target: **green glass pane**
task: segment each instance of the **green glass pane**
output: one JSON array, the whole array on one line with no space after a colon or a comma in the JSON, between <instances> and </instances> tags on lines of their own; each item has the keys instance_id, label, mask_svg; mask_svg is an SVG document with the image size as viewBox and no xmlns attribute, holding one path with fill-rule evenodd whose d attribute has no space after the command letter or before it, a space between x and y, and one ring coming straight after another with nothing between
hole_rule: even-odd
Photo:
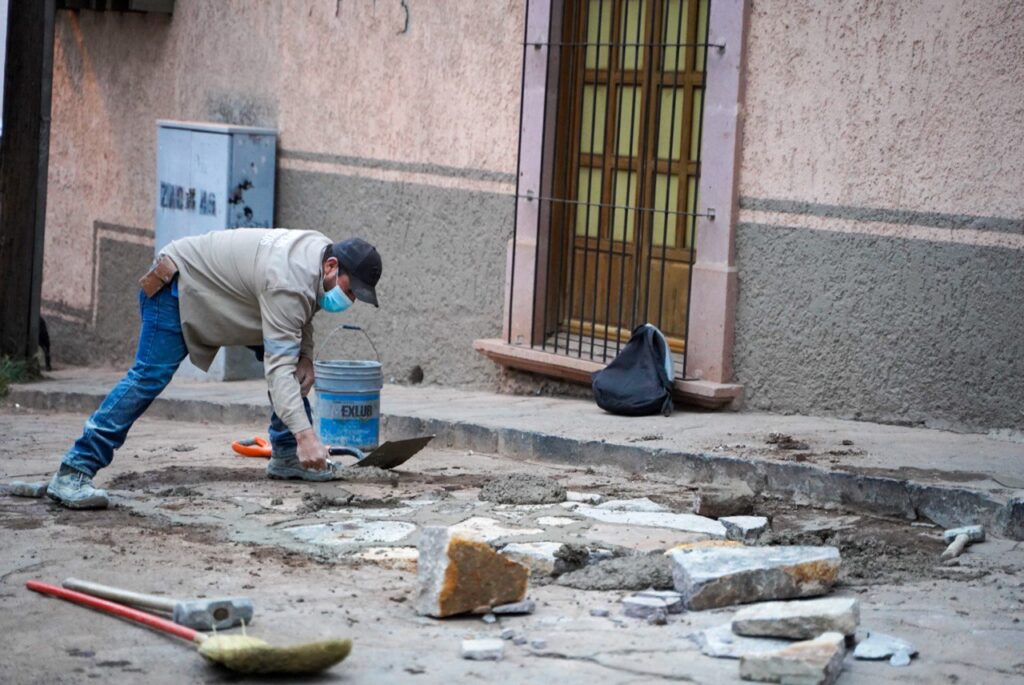
<instances>
[{"instance_id":1,"label":"green glass pane","mask_svg":"<svg viewBox=\"0 0 1024 685\"><path fill-rule=\"evenodd\" d=\"M624 44L621 51L621 64L623 69L630 70L635 70L643 67L644 53L646 49L643 45L636 45L644 42L645 34L644 30L646 15L646 0L624 0L622 7L620 41Z\"/></svg>"},{"instance_id":2,"label":"green glass pane","mask_svg":"<svg viewBox=\"0 0 1024 685\"><path fill-rule=\"evenodd\" d=\"M708 20L708 4L709 0L699 0L697 30L695 43L706 43ZM705 59L707 51L707 47L701 46L697 48L696 70L702 72L705 70Z\"/></svg>"},{"instance_id":3,"label":"green glass pane","mask_svg":"<svg viewBox=\"0 0 1024 685\"><path fill-rule=\"evenodd\" d=\"M585 204L576 204L576 224L575 231L577 236L597 237L599 232L601 189L603 176L602 170L584 168L579 170L577 201Z\"/></svg>"},{"instance_id":4,"label":"green glass pane","mask_svg":"<svg viewBox=\"0 0 1024 685\"><path fill-rule=\"evenodd\" d=\"M658 159L664 159L679 160L683 133L685 88L663 88L661 92L661 98L659 114Z\"/></svg>"},{"instance_id":5,"label":"green glass pane","mask_svg":"<svg viewBox=\"0 0 1024 685\"><path fill-rule=\"evenodd\" d=\"M581 151L585 153L601 154L604 150L605 124L605 119L607 108L607 86L584 86L583 93L580 144Z\"/></svg>"},{"instance_id":6,"label":"green glass pane","mask_svg":"<svg viewBox=\"0 0 1024 685\"><path fill-rule=\"evenodd\" d=\"M693 89L693 100L691 118L691 128L689 158L692 162L699 160L700 135L700 131L702 112L702 107L703 89Z\"/></svg>"},{"instance_id":7,"label":"green glass pane","mask_svg":"<svg viewBox=\"0 0 1024 685\"><path fill-rule=\"evenodd\" d=\"M613 240L631 242L633 238L635 215L635 200L637 193L637 173L628 171L617 171L614 181L615 185L614 192L614 206L619 207L625 207L629 209L613 209L612 232Z\"/></svg>"},{"instance_id":8,"label":"green glass pane","mask_svg":"<svg viewBox=\"0 0 1024 685\"><path fill-rule=\"evenodd\" d=\"M619 98L618 107L618 128L616 142L617 154L621 156L633 156L637 154L642 123L641 114L642 110L643 88L624 86L618 89Z\"/></svg>"},{"instance_id":9,"label":"green glass pane","mask_svg":"<svg viewBox=\"0 0 1024 685\"><path fill-rule=\"evenodd\" d=\"M676 71L682 71L686 69L686 48L677 46L688 44L688 0L668 0L664 17L664 42L666 46L663 55L663 71L669 72Z\"/></svg>"},{"instance_id":10,"label":"green glass pane","mask_svg":"<svg viewBox=\"0 0 1024 685\"><path fill-rule=\"evenodd\" d=\"M586 49L586 69L606 69L608 65L609 48L612 22L612 2L605 0L590 0L587 16L587 36L586 43L603 45L588 45Z\"/></svg>"},{"instance_id":11,"label":"green glass pane","mask_svg":"<svg viewBox=\"0 0 1024 685\"><path fill-rule=\"evenodd\" d=\"M659 247L666 244L670 247L675 247L677 243L676 229L678 214L667 212L678 212L678 199L679 177L675 175L657 174L655 178L655 187L654 210L668 210L653 212L653 245Z\"/></svg>"},{"instance_id":12,"label":"green glass pane","mask_svg":"<svg viewBox=\"0 0 1024 685\"><path fill-rule=\"evenodd\" d=\"M689 247L693 245L693 238L696 219L692 214L697 212L697 181L695 176L688 176L687 204L686 212L692 213L686 217L687 232L684 246Z\"/></svg>"}]
</instances>

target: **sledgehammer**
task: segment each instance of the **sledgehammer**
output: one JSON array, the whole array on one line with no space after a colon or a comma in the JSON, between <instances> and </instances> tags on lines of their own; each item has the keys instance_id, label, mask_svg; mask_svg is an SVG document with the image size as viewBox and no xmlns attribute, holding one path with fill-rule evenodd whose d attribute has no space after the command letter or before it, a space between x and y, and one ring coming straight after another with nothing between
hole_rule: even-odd
<instances>
[{"instance_id":1,"label":"sledgehammer","mask_svg":"<svg viewBox=\"0 0 1024 685\"><path fill-rule=\"evenodd\" d=\"M973 525L954 529L946 530L943 535L944 541L949 543L947 549L941 554L941 559L946 560L958 557L969 543L984 541L985 537L984 528L980 525Z\"/></svg>"},{"instance_id":2,"label":"sledgehammer","mask_svg":"<svg viewBox=\"0 0 1024 685\"><path fill-rule=\"evenodd\" d=\"M254 610L252 600L245 597L237 597L181 601L169 598L130 591L72 578L68 578L62 583L65 588L139 607L170 613L174 622L198 630L206 631L227 629L245 623L251 623Z\"/></svg>"}]
</instances>

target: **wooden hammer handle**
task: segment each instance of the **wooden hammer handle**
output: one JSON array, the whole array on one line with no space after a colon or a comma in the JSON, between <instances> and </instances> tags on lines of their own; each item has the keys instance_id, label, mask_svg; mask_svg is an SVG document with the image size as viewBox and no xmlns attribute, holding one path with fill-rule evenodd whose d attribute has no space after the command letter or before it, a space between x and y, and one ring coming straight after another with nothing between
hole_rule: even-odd
<instances>
[{"instance_id":1,"label":"wooden hammer handle","mask_svg":"<svg viewBox=\"0 0 1024 685\"><path fill-rule=\"evenodd\" d=\"M173 612L175 607L178 602L173 599L140 593L73 578L68 578L62 584L64 588L112 600L126 604L167 612Z\"/></svg>"}]
</instances>

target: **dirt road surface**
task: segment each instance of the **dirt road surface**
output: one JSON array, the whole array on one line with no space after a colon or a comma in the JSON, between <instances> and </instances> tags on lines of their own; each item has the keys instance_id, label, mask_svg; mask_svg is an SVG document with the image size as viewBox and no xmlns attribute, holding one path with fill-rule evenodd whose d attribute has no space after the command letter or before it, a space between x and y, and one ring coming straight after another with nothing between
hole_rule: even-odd
<instances>
[{"instance_id":1,"label":"dirt road surface","mask_svg":"<svg viewBox=\"0 0 1024 685\"><path fill-rule=\"evenodd\" d=\"M414 552L417 532L422 525L461 525L494 543L540 541L573 542L611 550L653 552L702 536L669 529L618 525L588 520L564 505L496 505L477 499L480 487L498 474L521 472L548 476L570 489L616 498L647 497L670 508L682 509L694 488L651 474L631 474L608 468L570 468L430 447L396 472L377 480L307 484L266 480L262 460L236 457L227 446L231 440L265 433L265 426L185 423L143 419L97 483L115 495L113 508L99 512L74 512L44 500L0 496L0 626L3 637L0 683L180 682L235 682L240 678L204 662L190 644L25 590L24 581L35 578L57 583L70 576L180 597L250 595L258 607L251 633L280 644L326 637L350 637L355 641L351 658L314 681L346 683L564 682L645 683L665 681L739 683L737 661L703 656L690 636L699 630L729 622L733 609L683 613L661 627L623 616L619 604L626 590L586 591L550 582L530 581L537 612L488 624L477 617L436 620L417 616L411 606L416 584ZM840 683L1024 683L1024 544L995 539L975 546L951 566L939 564L940 529L838 510L815 510L773 500L760 492L756 512L772 517L771 542L836 544L843 554L843 571L834 595L859 597L863 627L909 639L921 652L908 668L847 658ZM46 479L83 424L83 416L28 411L9 404L0 409L0 481ZM497 637L505 628L545 646L507 642L502 662L477 662L460 659L460 642L467 637ZM609 617L591 616L591 609L609 609Z\"/></svg>"}]
</instances>

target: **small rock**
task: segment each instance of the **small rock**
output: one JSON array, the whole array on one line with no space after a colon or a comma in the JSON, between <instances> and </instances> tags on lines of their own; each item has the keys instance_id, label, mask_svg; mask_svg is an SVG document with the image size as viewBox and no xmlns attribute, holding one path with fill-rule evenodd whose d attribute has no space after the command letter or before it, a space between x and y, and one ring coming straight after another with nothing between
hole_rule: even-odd
<instances>
[{"instance_id":1,"label":"small rock","mask_svg":"<svg viewBox=\"0 0 1024 685\"><path fill-rule=\"evenodd\" d=\"M650 589L649 590L638 592L633 595L636 597L643 597L660 599L665 602L665 608L667 612L671 614L682 613L685 609L685 605L682 595L674 591L662 591Z\"/></svg>"},{"instance_id":2,"label":"small rock","mask_svg":"<svg viewBox=\"0 0 1024 685\"><path fill-rule=\"evenodd\" d=\"M625 615L630 617L644 619L660 612L667 614L667 604L663 599L652 597L634 596L623 599L622 603Z\"/></svg>"},{"instance_id":3,"label":"small rock","mask_svg":"<svg viewBox=\"0 0 1024 685\"><path fill-rule=\"evenodd\" d=\"M493 624L497 622L497 617L492 613L486 613L482 618L483 622L489 624Z\"/></svg>"},{"instance_id":4,"label":"small rock","mask_svg":"<svg viewBox=\"0 0 1024 685\"><path fill-rule=\"evenodd\" d=\"M768 524L767 518L760 516L733 516L718 518L719 522L725 526L727 539L732 540L750 543L756 541L766 529Z\"/></svg>"},{"instance_id":5,"label":"small rock","mask_svg":"<svg viewBox=\"0 0 1024 685\"><path fill-rule=\"evenodd\" d=\"M527 599L519 602L512 603L495 606L492 609L493 614L504 615L510 615L533 614L536 608L536 604L534 600Z\"/></svg>"},{"instance_id":6,"label":"small rock","mask_svg":"<svg viewBox=\"0 0 1024 685\"><path fill-rule=\"evenodd\" d=\"M746 680L807 685L828 685L835 682L842 668L842 663L845 653L845 638L841 633L827 632L814 639L795 643L777 651L745 656L740 659L740 677Z\"/></svg>"},{"instance_id":7,"label":"small rock","mask_svg":"<svg viewBox=\"0 0 1024 685\"><path fill-rule=\"evenodd\" d=\"M600 504L596 508L604 510L635 512L663 512L670 511L665 507L660 505L645 497L641 498L624 500L610 500Z\"/></svg>"},{"instance_id":8,"label":"small rock","mask_svg":"<svg viewBox=\"0 0 1024 685\"><path fill-rule=\"evenodd\" d=\"M546 649L547 645L546 640L542 639L535 639L530 642L530 644L533 649L540 650Z\"/></svg>"},{"instance_id":9,"label":"small rock","mask_svg":"<svg viewBox=\"0 0 1024 685\"><path fill-rule=\"evenodd\" d=\"M594 505L599 504L603 501L603 497L599 494L595 493L587 493L571 491L566 491L566 500L569 502L577 502Z\"/></svg>"},{"instance_id":10,"label":"small rock","mask_svg":"<svg viewBox=\"0 0 1024 685\"><path fill-rule=\"evenodd\" d=\"M782 602L765 602L742 608L736 613L732 621L732 630L738 635L764 637L778 637L794 639L811 639L825 632L836 632L853 636L859 623L859 601L853 598L830 598Z\"/></svg>"},{"instance_id":11,"label":"small rock","mask_svg":"<svg viewBox=\"0 0 1024 685\"><path fill-rule=\"evenodd\" d=\"M841 440L841 445L846 446L850 446L854 445L854 441L849 439L845 439Z\"/></svg>"},{"instance_id":12,"label":"small rock","mask_svg":"<svg viewBox=\"0 0 1024 685\"><path fill-rule=\"evenodd\" d=\"M17 481L12 481L8 487L8 495L16 497L39 498L44 496L48 485L48 481L31 482Z\"/></svg>"},{"instance_id":13,"label":"small rock","mask_svg":"<svg viewBox=\"0 0 1024 685\"><path fill-rule=\"evenodd\" d=\"M512 640L515 636L515 630L511 628L507 628L502 630L500 636L502 640Z\"/></svg>"},{"instance_id":14,"label":"small rock","mask_svg":"<svg viewBox=\"0 0 1024 685\"><path fill-rule=\"evenodd\" d=\"M440 527L426 527L421 532L418 548L418 592L415 604L418 614L439 618L469 612L481 606L492 606L522 601L527 591L529 570L525 566L500 555L484 542L468 539Z\"/></svg>"},{"instance_id":15,"label":"small rock","mask_svg":"<svg viewBox=\"0 0 1024 685\"><path fill-rule=\"evenodd\" d=\"M668 612L660 609L646 617L647 623L651 625L666 625Z\"/></svg>"},{"instance_id":16,"label":"small rock","mask_svg":"<svg viewBox=\"0 0 1024 685\"><path fill-rule=\"evenodd\" d=\"M891 666L898 667L910 666L912 656L909 651L901 649L894 653L889 662Z\"/></svg>"},{"instance_id":17,"label":"small rock","mask_svg":"<svg viewBox=\"0 0 1024 685\"><path fill-rule=\"evenodd\" d=\"M513 644L519 646L525 645L529 641L524 635L519 635L513 638Z\"/></svg>"},{"instance_id":18,"label":"small rock","mask_svg":"<svg viewBox=\"0 0 1024 685\"><path fill-rule=\"evenodd\" d=\"M868 632L867 636L858 643L854 651L854 657L858 659L877 660L889 658L897 652L902 651L906 652L912 656L918 652L910 642L886 634L875 632Z\"/></svg>"},{"instance_id":19,"label":"small rock","mask_svg":"<svg viewBox=\"0 0 1024 685\"><path fill-rule=\"evenodd\" d=\"M592 608L589 613L593 617L607 617L610 615L610 611L605 608Z\"/></svg>"},{"instance_id":20,"label":"small rock","mask_svg":"<svg viewBox=\"0 0 1024 685\"><path fill-rule=\"evenodd\" d=\"M278 506L283 505L284 502L282 497L275 497L270 500L269 504L272 506Z\"/></svg>"},{"instance_id":21,"label":"small rock","mask_svg":"<svg viewBox=\"0 0 1024 685\"><path fill-rule=\"evenodd\" d=\"M726 623L722 625L697 632L689 636L691 640L695 642L703 654L713 657L738 659L746 655L775 651L791 644L788 640L768 638L756 638L739 636L733 633L730 624Z\"/></svg>"},{"instance_id":22,"label":"small rock","mask_svg":"<svg viewBox=\"0 0 1024 685\"><path fill-rule=\"evenodd\" d=\"M841 561L838 548L825 546L744 547L708 547L674 551L671 555L675 590L682 594L688 608L699 610L760 601L821 595L829 590L837 578Z\"/></svg>"},{"instance_id":23,"label":"small rock","mask_svg":"<svg viewBox=\"0 0 1024 685\"><path fill-rule=\"evenodd\" d=\"M487 660L496 661L503 659L504 647L504 642L499 639L477 639L473 640L462 640L461 655L463 659L483 661Z\"/></svg>"}]
</instances>

